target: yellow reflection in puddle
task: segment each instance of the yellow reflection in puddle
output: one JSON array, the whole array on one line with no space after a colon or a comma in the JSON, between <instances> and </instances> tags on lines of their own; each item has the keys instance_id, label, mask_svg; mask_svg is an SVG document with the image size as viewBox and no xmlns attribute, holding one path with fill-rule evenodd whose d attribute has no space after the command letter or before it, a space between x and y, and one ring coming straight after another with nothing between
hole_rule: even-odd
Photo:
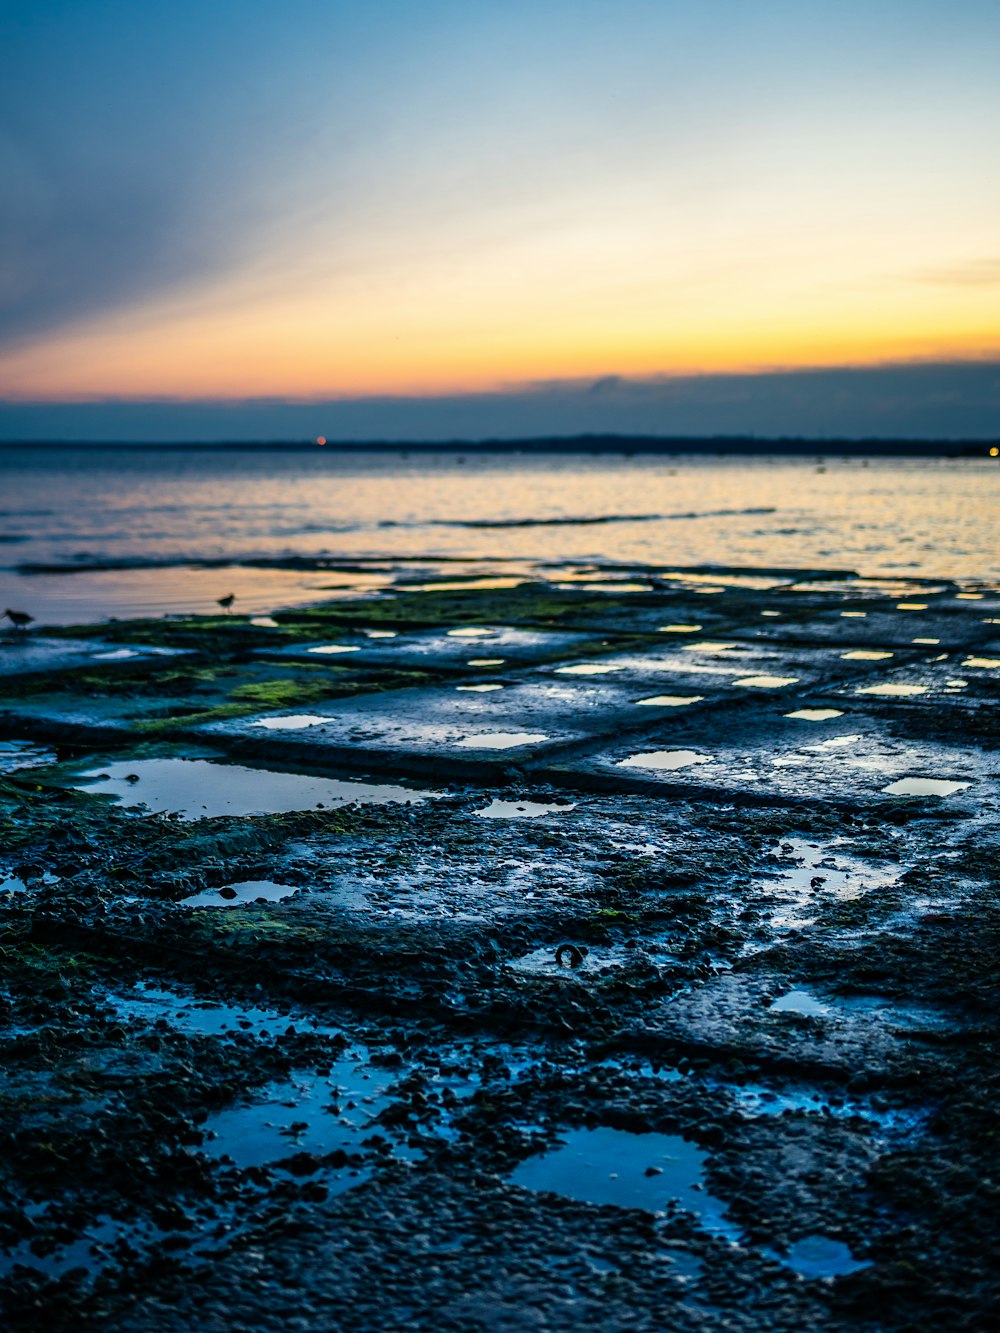
<instances>
[{"instance_id":1,"label":"yellow reflection in puddle","mask_svg":"<svg viewBox=\"0 0 1000 1333\"><path fill-rule=\"evenodd\" d=\"M927 686L911 684L886 683L858 688L855 692L861 694L884 696L906 696L923 694L929 690Z\"/></svg>"},{"instance_id":2,"label":"yellow reflection in puddle","mask_svg":"<svg viewBox=\"0 0 1000 1333\"><path fill-rule=\"evenodd\" d=\"M814 721L823 721L843 716L843 710L828 708L805 708L785 714L786 718Z\"/></svg>"},{"instance_id":3,"label":"yellow reflection in puddle","mask_svg":"<svg viewBox=\"0 0 1000 1333\"><path fill-rule=\"evenodd\" d=\"M742 678L734 681L734 685L753 688L782 688L798 682L799 678L774 675L762 674Z\"/></svg>"},{"instance_id":4,"label":"yellow reflection in puddle","mask_svg":"<svg viewBox=\"0 0 1000 1333\"><path fill-rule=\"evenodd\" d=\"M690 696L660 695L646 698L636 701L638 706L652 706L675 707L683 706L702 701L705 696Z\"/></svg>"},{"instance_id":5,"label":"yellow reflection in puddle","mask_svg":"<svg viewBox=\"0 0 1000 1333\"><path fill-rule=\"evenodd\" d=\"M585 676L594 676L608 674L625 669L620 665L585 663L575 664L575 665L556 668L556 674L563 674Z\"/></svg>"},{"instance_id":6,"label":"yellow reflection in puddle","mask_svg":"<svg viewBox=\"0 0 1000 1333\"><path fill-rule=\"evenodd\" d=\"M718 653L736 648L736 644L730 642L718 641L700 641L690 644L684 644L681 651L709 653Z\"/></svg>"},{"instance_id":7,"label":"yellow reflection in puddle","mask_svg":"<svg viewBox=\"0 0 1000 1333\"><path fill-rule=\"evenodd\" d=\"M458 685L454 688L458 691L471 692L487 692L499 690L503 688L502 684L494 683L484 683L482 684L472 684Z\"/></svg>"},{"instance_id":8,"label":"yellow reflection in puddle","mask_svg":"<svg viewBox=\"0 0 1000 1333\"><path fill-rule=\"evenodd\" d=\"M699 632L703 627L699 624L670 624L659 628L658 632L667 633L692 633Z\"/></svg>"},{"instance_id":9,"label":"yellow reflection in puddle","mask_svg":"<svg viewBox=\"0 0 1000 1333\"><path fill-rule=\"evenodd\" d=\"M928 604L924 603L910 602L902 602L898 604L896 609L901 610L923 610L927 609Z\"/></svg>"},{"instance_id":10,"label":"yellow reflection in puddle","mask_svg":"<svg viewBox=\"0 0 1000 1333\"><path fill-rule=\"evenodd\" d=\"M504 664L505 658L490 658L488 659L468 659L465 665L477 667L489 667Z\"/></svg>"},{"instance_id":11,"label":"yellow reflection in puddle","mask_svg":"<svg viewBox=\"0 0 1000 1333\"><path fill-rule=\"evenodd\" d=\"M970 656L963 661L962 666L968 667L988 669L995 669L1000 668L1000 658Z\"/></svg>"},{"instance_id":12,"label":"yellow reflection in puddle","mask_svg":"<svg viewBox=\"0 0 1000 1333\"><path fill-rule=\"evenodd\" d=\"M876 650L868 650L858 649L840 654L844 660L861 660L874 661L887 659L893 657L894 653L890 651Z\"/></svg>"}]
</instances>

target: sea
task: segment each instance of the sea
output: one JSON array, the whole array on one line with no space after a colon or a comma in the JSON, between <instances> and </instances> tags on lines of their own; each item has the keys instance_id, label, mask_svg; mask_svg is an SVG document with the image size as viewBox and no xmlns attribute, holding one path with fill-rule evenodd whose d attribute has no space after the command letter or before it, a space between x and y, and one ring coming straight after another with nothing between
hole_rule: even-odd
<instances>
[{"instance_id":1,"label":"sea","mask_svg":"<svg viewBox=\"0 0 1000 1333\"><path fill-rule=\"evenodd\" d=\"M597 571L625 579L634 566L843 571L871 578L944 578L981 584L1000 583L1000 464L984 458L698 456L375 451L28 445L0 448L0 606L23 610L42 624L84 623L135 616L218 612L217 598L235 594L234 610L256 615L333 596L362 597L381 593L401 577L508 579Z\"/></svg>"}]
</instances>

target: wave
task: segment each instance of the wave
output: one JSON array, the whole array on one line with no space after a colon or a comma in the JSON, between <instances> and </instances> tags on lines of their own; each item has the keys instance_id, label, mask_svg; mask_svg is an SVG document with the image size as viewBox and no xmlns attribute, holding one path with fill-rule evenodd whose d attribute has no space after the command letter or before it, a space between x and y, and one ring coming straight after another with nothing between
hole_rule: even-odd
<instances>
[{"instance_id":1,"label":"wave","mask_svg":"<svg viewBox=\"0 0 1000 1333\"><path fill-rule=\"evenodd\" d=\"M724 508L710 511L687 511L683 512L623 515L604 515L542 518L457 520L432 520L430 525L478 529L496 529L553 526L577 526L643 522L686 520L709 518L772 514L778 511L774 507Z\"/></svg>"}]
</instances>

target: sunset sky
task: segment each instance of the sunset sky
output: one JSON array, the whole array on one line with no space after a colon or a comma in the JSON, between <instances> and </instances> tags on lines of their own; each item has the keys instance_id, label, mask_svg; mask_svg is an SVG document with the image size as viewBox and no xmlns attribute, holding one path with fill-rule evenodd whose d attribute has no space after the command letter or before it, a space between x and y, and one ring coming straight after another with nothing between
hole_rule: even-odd
<instances>
[{"instance_id":1,"label":"sunset sky","mask_svg":"<svg viewBox=\"0 0 1000 1333\"><path fill-rule=\"evenodd\" d=\"M117 399L480 399L607 380L659 384L673 377L1000 358L1000 5L996 0L616 0L283 0L150 0L6 0L0 7L0 397L9 403Z\"/></svg>"}]
</instances>

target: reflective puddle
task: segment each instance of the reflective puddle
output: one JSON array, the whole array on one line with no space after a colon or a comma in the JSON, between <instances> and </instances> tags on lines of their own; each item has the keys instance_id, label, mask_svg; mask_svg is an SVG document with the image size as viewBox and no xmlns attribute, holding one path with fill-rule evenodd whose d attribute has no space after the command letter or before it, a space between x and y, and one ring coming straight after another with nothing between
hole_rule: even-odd
<instances>
[{"instance_id":1,"label":"reflective puddle","mask_svg":"<svg viewBox=\"0 0 1000 1333\"><path fill-rule=\"evenodd\" d=\"M521 1163L510 1176L511 1183L525 1189L551 1192L591 1204L641 1209L651 1212L665 1212L672 1200L697 1217L704 1229L737 1241L741 1232L726 1217L725 1205L708 1192L704 1183L705 1151L677 1135L637 1134L603 1127L566 1132L560 1147Z\"/></svg>"},{"instance_id":2,"label":"reflective puddle","mask_svg":"<svg viewBox=\"0 0 1000 1333\"><path fill-rule=\"evenodd\" d=\"M223 816L270 814L318 807L331 808L355 802L363 804L416 803L437 797L437 793L396 786L337 780L259 769L212 761L169 758L119 761L85 772L75 789L113 796L128 808L143 807L152 813L173 813L188 821Z\"/></svg>"},{"instance_id":3,"label":"reflective puddle","mask_svg":"<svg viewBox=\"0 0 1000 1333\"><path fill-rule=\"evenodd\" d=\"M657 695L636 701L638 706L679 707L688 705L703 701L704 696Z\"/></svg>"},{"instance_id":4,"label":"reflective puddle","mask_svg":"<svg viewBox=\"0 0 1000 1333\"><path fill-rule=\"evenodd\" d=\"M361 650L358 646L337 644L332 644L328 645L319 645L310 647L306 650L312 654L325 656L330 655L336 655L357 652Z\"/></svg>"},{"instance_id":5,"label":"reflective puddle","mask_svg":"<svg viewBox=\"0 0 1000 1333\"><path fill-rule=\"evenodd\" d=\"M470 638L468 639L490 637L496 634L495 630L479 627L460 627L446 632L449 637L462 638Z\"/></svg>"},{"instance_id":6,"label":"reflective puddle","mask_svg":"<svg viewBox=\"0 0 1000 1333\"><path fill-rule=\"evenodd\" d=\"M693 765L711 762L710 757L690 750L662 750L638 754L618 762L616 766L661 771L674 771Z\"/></svg>"},{"instance_id":7,"label":"reflective puddle","mask_svg":"<svg viewBox=\"0 0 1000 1333\"><path fill-rule=\"evenodd\" d=\"M865 1262L855 1260L850 1249L845 1243L820 1234L802 1238L791 1246L786 1256L774 1255L783 1263L805 1278L830 1279L848 1274L868 1266Z\"/></svg>"},{"instance_id":8,"label":"reflective puddle","mask_svg":"<svg viewBox=\"0 0 1000 1333\"><path fill-rule=\"evenodd\" d=\"M579 676L598 676L620 671L624 669L622 665L586 663L580 663L573 665L556 668L556 674Z\"/></svg>"},{"instance_id":9,"label":"reflective puddle","mask_svg":"<svg viewBox=\"0 0 1000 1333\"><path fill-rule=\"evenodd\" d=\"M398 1075L372 1067L355 1054L338 1060L324 1077L304 1073L288 1081L270 1084L239 1104L211 1116L204 1125L205 1139L201 1151L214 1158L229 1158L240 1168L269 1165L303 1152L324 1155L338 1151L357 1153L362 1133L371 1127L372 1120L392 1102L386 1093ZM344 1170L340 1179L334 1182L333 1193L357 1183L359 1170Z\"/></svg>"},{"instance_id":10,"label":"reflective puddle","mask_svg":"<svg viewBox=\"0 0 1000 1333\"><path fill-rule=\"evenodd\" d=\"M482 684L473 684L459 685L455 687L457 691L464 692L491 692L505 688L500 683L484 683Z\"/></svg>"},{"instance_id":11,"label":"reflective puddle","mask_svg":"<svg viewBox=\"0 0 1000 1333\"><path fill-rule=\"evenodd\" d=\"M816 722L830 720L844 715L842 710L831 708L805 708L785 714L786 718Z\"/></svg>"},{"instance_id":12,"label":"reflective puddle","mask_svg":"<svg viewBox=\"0 0 1000 1333\"><path fill-rule=\"evenodd\" d=\"M502 665L506 659L500 657L498 658L486 658L468 659L466 665L474 667L490 667Z\"/></svg>"},{"instance_id":13,"label":"reflective puddle","mask_svg":"<svg viewBox=\"0 0 1000 1333\"><path fill-rule=\"evenodd\" d=\"M876 661L888 659L894 656L894 652L879 650L865 650L859 649L841 653L842 660Z\"/></svg>"},{"instance_id":14,"label":"reflective puddle","mask_svg":"<svg viewBox=\"0 0 1000 1333\"><path fill-rule=\"evenodd\" d=\"M919 777L907 777L899 780L883 788L882 791L887 794L907 796L928 796L945 797L967 788L972 784L966 781L956 781Z\"/></svg>"},{"instance_id":15,"label":"reflective puddle","mask_svg":"<svg viewBox=\"0 0 1000 1333\"><path fill-rule=\"evenodd\" d=\"M147 1022L151 1024L165 1023L175 1030L186 1034L224 1037L241 1034L271 1038L287 1035L290 1028L305 1032L330 1031L308 1016L277 1012L273 1010L208 1000L141 983L129 994L108 994L104 999L124 1020Z\"/></svg>"},{"instance_id":16,"label":"reflective puddle","mask_svg":"<svg viewBox=\"0 0 1000 1333\"><path fill-rule=\"evenodd\" d=\"M769 1012L776 1013L790 1013L809 1016L824 1016L830 1013L829 1007L805 990L793 990L773 1001L769 1007Z\"/></svg>"},{"instance_id":17,"label":"reflective puddle","mask_svg":"<svg viewBox=\"0 0 1000 1333\"><path fill-rule=\"evenodd\" d=\"M232 883L215 890L203 891L180 900L182 905L200 908L206 907L225 908L241 907L252 903L281 901L297 892L299 888L263 880L255 880Z\"/></svg>"},{"instance_id":18,"label":"reflective puddle","mask_svg":"<svg viewBox=\"0 0 1000 1333\"><path fill-rule=\"evenodd\" d=\"M488 749L502 750L526 745L539 743L548 739L547 734L526 732L502 732L498 731L478 734L465 737L457 742L458 748Z\"/></svg>"},{"instance_id":19,"label":"reflective puddle","mask_svg":"<svg viewBox=\"0 0 1000 1333\"><path fill-rule=\"evenodd\" d=\"M287 730L300 730L330 722L330 718L317 715L288 715L280 717L257 719L250 724L261 729L282 731Z\"/></svg>"},{"instance_id":20,"label":"reflective puddle","mask_svg":"<svg viewBox=\"0 0 1000 1333\"><path fill-rule=\"evenodd\" d=\"M856 688L856 694L892 697L903 697L919 695L929 692L927 686L915 684L891 683L885 683L876 685Z\"/></svg>"},{"instance_id":21,"label":"reflective puddle","mask_svg":"<svg viewBox=\"0 0 1000 1333\"><path fill-rule=\"evenodd\" d=\"M488 807L475 812L479 817L497 819L536 818L547 814L570 811L576 808L576 803L566 802L546 803L527 801L506 801L494 799Z\"/></svg>"},{"instance_id":22,"label":"reflective puddle","mask_svg":"<svg viewBox=\"0 0 1000 1333\"><path fill-rule=\"evenodd\" d=\"M800 678L765 674L744 677L736 680L732 683L739 687L774 689L781 688L797 683Z\"/></svg>"}]
</instances>

